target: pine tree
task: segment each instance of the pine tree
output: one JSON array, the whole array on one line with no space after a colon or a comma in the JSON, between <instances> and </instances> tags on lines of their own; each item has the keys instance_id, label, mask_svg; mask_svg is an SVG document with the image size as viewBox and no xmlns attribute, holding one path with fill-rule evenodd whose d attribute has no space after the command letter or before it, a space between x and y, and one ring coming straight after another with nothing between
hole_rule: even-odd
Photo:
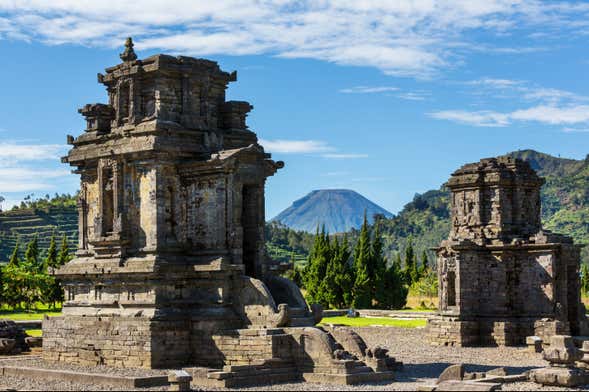
<instances>
[{"instance_id":1,"label":"pine tree","mask_svg":"<svg viewBox=\"0 0 589 392\"><path fill-rule=\"evenodd\" d=\"M396 255L393 262L395 264L397 264L399 271L402 271L402 261L400 252L396 252Z\"/></svg>"},{"instance_id":2,"label":"pine tree","mask_svg":"<svg viewBox=\"0 0 589 392\"><path fill-rule=\"evenodd\" d=\"M55 238L55 233L54 231L50 240L50 244L47 253L46 259L46 263L47 267L56 268L58 267L58 257Z\"/></svg>"},{"instance_id":3,"label":"pine tree","mask_svg":"<svg viewBox=\"0 0 589 392\"><path fill-rule=\"evenodd\" d=\"M349 244L345 235L341 243L336 237L331 244L330 258L328 262L325 280L325 294L327 302L333 307L341 309L352 304L352 293L354 280L352 271L349 262L351 254L349 248Z\"/></svg>"},{"instance_id":4,"label":"pine tree","mask_svg":"<svg viewBox=\"0 0 589 392\"><path fill-rule=\"evenodd\" d=\"M340 287L338 285L338 279L342 272L341 269L341 264L338 258L341 251L339 242L336 236L330 247L330 253L331 257L327 260L326 272L324 280L324 296L325 300L331 307L340 308L343 301L343 294Z\"/></svg>"},{"instance_id":5,"label":"pine tree","mask_svg":"<svg viewBox=\"0 0 589 392\"><path fill-rule=\"evenodd\" d=\"M58 302L62 302L64 300L64 296L63 289L59 281L52 276L48 276L49 281L47 290L43 295L45 303L49 303L54 310ZM45 262L45 266L54 269L59 267L58 261L58 257L55 238L55 231L52 235Z\"/></svg>"},{"instance_id":6,"label":"pine tree","mask_svg":"<svg viewBox=\"0 0 589 392\"><path fill-rule=\"evenodd\" d=\"M381 307L385 293L385 282L386 278L385 274L387 269L387 261L383 254L383 247L384 247L380 231L380 226L378 222L375 225L373 239L371 249L371 256L373 268L373 275L372 279L373 283L373 297L378 303L379 307Z\"/></svg>"},{"instance_id":7,"label":"pine tree","mask_svg":"<svg viewBox=\"0 0 589 392\"><path fill-rule=\"evenodd\" d=\"M304 286L303 283L302 274L300 269L293 265L293 271L291 276L291 280L298 286L302 288Z\"/></svg>"},{"instance_id":8,"label":"pine tree","mask_svg":"<svg viewBox=\"0 0 589 392\"><path fill-rule=\"evenodd\" d=\"M421 258L421 265L418 270L418 280L427 274L429 270L429 261L428 257L427 252L426 250L423 250Z\"/></svg>"},{"instance_id":9,"label":"pine tree","mask_svg":"<svg viewBox=\"0 0 589 392\"><path fill-rule=\"evenodd\" d=\"M67 236L64 232L62 239L61 246L61 248L59 252L57 260L58 264L57 266L61 266L66 264L70 259L68 240Z\"/></svg>"},{"instance_id":10,"label":"pine tree","mask_svg":"<svg viewBox=\"0 0 589 392\"><path fill-rule=\"evenodd\" d=\"M25 253L25 259L27 268L29 272L33 272L37 273L42 272L42 268L43 264L39 259L38 239L36 234L33 239L28 243Z\"/></svg>"},{"instance_id":11,"label":"pine tree","mask_svg":"<svg viewBox=\"0 0 589 392\"><path fill-rule=\"evenodd\" d=\"M345 235L340 246L340 252L338 255L338 261L342 264L341 273L338 278L337 282L342 292L343 307L348 307L353 306L355 274L351 264L350 263L351 253L347 235Z\"/></svg>"},{"instance_id":12,"label":"pine tree","mask_svg":"<svg viewBox=\"0 0 589 392\"><path fill-rule=\"evenodd\" d=\"M13 266L17 266L20 264L19 253L20 244L18 238L10 258L8 264Z\"/></svg>"},{"instance_id":13,"label":"pine tree","mask_svg":"<svg viewBox=\"0 0 589 392\"><path fill-rule=\"evenodd\" d=\"M328 306L328 302L325 297L325 278L328 262L330 258L330 250L329 237L325 230L324 225L321 230L317 229L314 244L309 256L308 264L304 271L304 281L307 292L307 301L311 303L318 303L324 306Z\"/></svg>"},{"instance_id":14,"label":"pine tree","mask_svg":"<svg viewBox=\"0 0 589 392\"><path fill-rule=\"evenodd\" d=\"M371 255L371 246L366 215L366 212L364 215L364 219L359 238L355 249L354 256L355 282L354 283L354 297L353 304L354 308L365 309L372 307L372 291L373 283L370 278L369 271L369 267Z\"/></svg>"},{"instance_id":15,"label":"pine tree","mask_svg":"<svg viewBox=\"0 0 589 392\"><path fill-rule=\"evenodd\" d=\"M412 238L409 238L407 245L405 249L405 268L403 273L406 283L410 286L413 282L417 280L417 273L416 258L412 242Z\"/></svg>"},{"instance_id":16,"label":"pine tree","mask_svg":"<svg viewBox=\"0 0 589 392\"><path fill-rule=\"evenodd\" d=\"M385 309L402 309L405 305L407 301L408 289L405 284L399 260L396 260L386 271L384 275L384 280L382 296L381 297L382 303L381 307Z\"/></svg>"},{"instance_id":17,"label":"pine tree","mask_svg":"<svg viewBox=\"0 0 589 392\"><path fill-rule=\"evenodd\" d=\"M5 279L5 270L6 266L0 265L0 307L5 304L5 301L3 289L2 289L4 285Z\"/></svg>"}]
</instances>

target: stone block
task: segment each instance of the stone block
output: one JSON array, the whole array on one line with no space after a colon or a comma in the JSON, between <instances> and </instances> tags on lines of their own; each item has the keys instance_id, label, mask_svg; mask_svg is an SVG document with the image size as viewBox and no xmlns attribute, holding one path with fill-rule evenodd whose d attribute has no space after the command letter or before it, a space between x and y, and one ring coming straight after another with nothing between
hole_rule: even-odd
<instances>
[{"instance_id":1,"label":"stone block","mask_svg":"<svg viewBox=\"0 0 589 392\"><path fill-rule=\"evenodd\" d=\"M527 336L526 339L526 344L528 347L529 351L536 353L540 353L544 350L542 344L543 342L541 338L537 336Z\"/></svg>"},{"instance_id":2,"label":"stone block","mask_svg":"<svg viewBox=\"0 0 589 392\"><path fill-rule=\"evenodd\" d=\"M437 384L450 380L463 380L465 374L465 370L463 364L455 364L457 365L452 365L446 368L440 375L437 380Z\"/></svg>"},{"instance_id":3,"label":"stone block","mask_svg":"<svg viewBox=\"0 0 589 392\"><path fill-rule=\"evenodd\" d=\"M550 367L548 368L535 369L530 372L529 377L531 381L544 385L567 387L575 387L581 385L589 384L589 373L582 369L558 367Z\"/></svg>"},{"instance_id":4,"label":"stone block","mask_svg":"<svg viewBox=\"0 0 589 392\"><path fill-rule=\"evenodd\" d=\"M187 371L181 370L177 370L169 373L168 377L168 381L170 384L169 391L191 391L190 384L191 380L192 382L192 377Z\"/></svg>"}]
</instances>

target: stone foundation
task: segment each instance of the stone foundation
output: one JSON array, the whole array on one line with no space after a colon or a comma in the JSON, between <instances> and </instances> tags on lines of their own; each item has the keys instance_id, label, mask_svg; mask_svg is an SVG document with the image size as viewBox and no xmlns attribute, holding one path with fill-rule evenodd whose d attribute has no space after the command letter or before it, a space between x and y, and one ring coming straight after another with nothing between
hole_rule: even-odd
<instances>
[{"instance_id":1,"label":"stone foundation","mask_svg":"<svg viewBox=\"0 0 589 392\"><path fill-rule=\"evenodd\" d=\"M159 322L143 317L120 317L64 316L46 318L43 322L44 340L43 345L43 357L48 360L64 361L86 366L104 365L119 367L142 367L149 368L167 365L169 361L180 366L176 353L185 353L189 347L185 344L190 331L183 322ZM151 348L157 345L162 345L156 352Z\"/></svg>"},{"instance_id":2,"label":"stone foundation","mask_svg":"<svg viewBox=\"0 0 589 392\"><path fill-rule=\"evenodd\" d=\"M480 345L493 346L512 346L525 345L527 336L537 336L546 341L552 336L562 334L567 334L569 330L569 323L547 319L536 320L532 319L484 320L468 321L462 320L458 317L446 316L439 316L428 319L427 325L429 342L433 345L458 346L476 346Z\"/></svg>"}]
</instances>

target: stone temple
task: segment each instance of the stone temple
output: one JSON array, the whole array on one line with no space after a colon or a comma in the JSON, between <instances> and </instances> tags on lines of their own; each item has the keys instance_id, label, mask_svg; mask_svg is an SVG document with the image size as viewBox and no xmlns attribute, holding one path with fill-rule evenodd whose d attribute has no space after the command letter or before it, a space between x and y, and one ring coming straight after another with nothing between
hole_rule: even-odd
<instances>
[{"instance_id":1,"label":"stone temple","mask_svg":"<svg viewBox=\"0 0 589 392\"><path fill-rule=\"evenodd\" d=\"M215 61L158 54L139 61L130 38L121 57L123 62L98 75L98 81L106 86L109 104L89 104L79 110L88 123L85 132L77 138L67 137L72 147L64 161L75 167L82 180L79 198L79 242L76 258L55 272L66 290L62 316L43 320L43 358L86 365L102 364L119 367L172 368L208 368L201 376L228 386L303 379L347 383L390 379L395 361L380 350L367 348L359 335L337 328L329 330L315 327L323 315L319 306L308 307L296 284L278 275L285 268L266 257L264 238L264 182L284 165L271 159L246 124L246 117L253 107L247 102L225 100L227 84L236 80L236 73L223 72Z\"/></svg>"},{"instance_id":2,"label":"stone temple","mask_svg":"<svg viewBox=\"0 0 589 392\"><path fill-rule=\"evenodd\" d=\"M580 246L574 244L571 238L541 229L540 188L544 182L526 162L508 157L499 157L465 165L452 174L447 186L451 192L451 231L449 237L437 249L437 262L439 285L439 315L429 320L428 326L431 343L449 345L513 345L524 344L526 336L538 336L547 342L552 335L577 335L589 333L584 307L580 300Z\"/></svg>"}]
</instances>

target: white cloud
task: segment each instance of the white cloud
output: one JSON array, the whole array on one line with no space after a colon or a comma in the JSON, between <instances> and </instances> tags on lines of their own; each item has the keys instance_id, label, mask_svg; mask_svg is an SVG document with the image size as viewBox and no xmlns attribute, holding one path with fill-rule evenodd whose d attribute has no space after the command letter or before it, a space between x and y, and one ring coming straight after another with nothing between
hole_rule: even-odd
<instances>
[{"instance_id":1,"label":"white cloud","mask_svg":"<svg viewBox=\"0 0 589 392\"><path fill-rule=\"evenodd\" d=\"M589 122L589 106L585 105L581 105L568 107L561 107L542 105L522 110L517 110L510 114L510 117L515 120L526 121L534 121L552 125L563 124L576 124Z\"/></svg>"},{"instance_id":2,"label":"white cloud","mask_svg":"<svg viewBox=\"0 0 589 392\"><path fill-rule=\"evenodd\" d=\"M366 158L369 156L366 154L356 154L336 153L330 153L328 154L324 154L320 155L324 158L331 159L351 159Z\"/></svg>"},{"instance_id":3,"label":"white cloud","mask_svg":"<svg viewBox=\"0 0 589 392\"><path fill-rule=\"evenodd\" d=\"M350 172L344 171L338 171L336 172L328 172L321 175L324 176L330 176L328 177L337 176L346 176L350 174Z\"/></svg>"},{"instance_id":4,"label":"white cloud","mask_svg":"<svg viewBox=\"0 0 589 392\"><path fill-rule=\"evenodd\" d=\"M499 79L495 78L483 78L475 80L468 81L463 84L477 87L470 92L476 94L480 94L482 89L484 89L484 94L488 97L508 99L512 100L515 97L522 100L535 101L552 104L551 105L564 102L569 103L580 102L589 100L589 98L572 92L554 88L549 88L536 85L524 80ZM494 93L499 90L499 94Z\"/></svg>"},{"instance_id":5,"label":"white cloud","mask_svg":"<svg viewBox=\"0 0 589 392\"><path fill-rule=\"evenodd\" d=\"M501 127L506 126L515 121L528 122L537 122L549 125L558 125L589 124L589 105L564 106L538 105L525 109L516 110L508 113L502 113L490 111L478 111L448 110L429 113L430 117L452 121L480 127Z\"/></svg>"},{"instance_id":6,"label":"white cloud","mask_svg":"<svg viewBox=\"0 0 589 392\"><path fill-rule=\"evenodd\" d=\"M0 194L37 191L44 191L55 189L62 178L67 180L70 175L70 170L59 166L59 159L60 155L65 152L65 146L49 144L28 144L12 142L4 142L0 144Z\"/></svg>"},{"instance_id":7,"label":"white cloud","mask_svg":"<svg viewBox=\"0 0 589 392\"><path fill-rule=\"evenodd\" d=\"M482 127L503 127L516 122L535 122L547 125L584 125L589 126L589 97L565 90L544 87L522 80L518 80L491 78L481 78L481 79L458 83L468 86L472 86L472 90L466 90L479 98L493 98L507 101L511 104L529 105L529 107L503 111L489 110L491 109L473 111L467 110L441 110L428 113L429 117ZM569 128L565 128L565 132L575 132Z\"/></svg>"},{"instance_id":8,"label":"white cloud","mask_svg":"<svg viewBox=\"0 0 589 392\"><path fill-rule=\"evenodd\" d=\"M0 194L20 192L46 191L58 188L56 182L61 178L67 179L71 174L69 170L65 169L48 169L36 167L10 166L12 167L0 167Z\"/></svg>"},{"instance_id":9,"label":"white cloud","mask_svg":"<svg viewBox=\"0 0 589 392\"><path fill-rule=\"evenodd\" d=\"M5 160L13 160L17 161L32 160L59 159L60 153L64 151L65 147L61 145L51 144L40 145L0 142L0 161Z\"/></svg>"},{"instance_id":10,"label":"white cloud","mask_svg":"<svg viewBox=\"0 0 589 392\"><path fill-rule=\"evenodd\" d=\"M536 88L523 88L522 90L524 99L532 100L536 100L553 104L564 101L574 102L585 101L587 100L587 98L571 92L557 89L553 88L547 88L540 87Z\"/></svg>"},{"instance_id":11,"label":"white cloud","mask_svg":"<svg viewBox=\"0 0 589 392\"><path fill-rule=\"evenodd\" d=\"M578 22L588 19L589 8L565 2L546 3L535 0L520 1L502 0L441 1L327 0L266 0L254 2L247 0L221 0L195 3L191 0L95 1L63 0L0 0L0 38L41 41L50 44L69 43L111 47L120 45L124 36L133 35L137 40L137 49L156 49L197 56L221 54L233 55L266 54L290 58L312 58L345 65L376 67L387 74L427 78L441 69L461 63L464 51L482 51L490 53L517 54L546 49L534 43L527 47L494 47L482 42L485 36L505 36L524 28L560 31L564 35L586 30L586 25Z\"/></svg>"},{"instance_id":12,"label":"white cloud","mask_svg":"<svg viewBox=\"0 0 589 392\"><path fill-rule=\"evenodd\" d=\"M323 141L313 140L286 140L282 139L272 140L260 139L259 142L264 148L270 152L275 153L300 154L315 154L319 153L319 156L328 159L348 159L365 158L369 156L365 154L343 153L338 153L336 148Z\"/></svg>"},{"instance_id":13,"label":"white cloud","mask_svg":"<svg viewBox=\"0 0 589 392\"><path fill-rule=\"evenodd\" d=\"M415 101L421 101L427 99L425 98L431 94L422 90L418 91L401 92L400 88L392 86L355 86L355 87L340 89L339 92L347 94L369 94L392 93L396 93L394 96L401 99ZM392 94L385 94L390 96Z\"/></svg>"},{"instance_id":14,"label":"white cloud","mask_svg":"<svg viewBox=\"0 0 589 392\"><path fill-rule=\"evenodd\" d=\"M440 111L428 113L429 116L437 119L441 119L481 127L503 127L509 125L509 116L501 113L490 111L475 111L453 110L448 110L444 111Z\"/></svg>"},{"instance_id":15,"label":"white cloud","mask_svg":"<svg viewBox=\"0 0 589 392\"><path fill-rule=\"evenodd\" d=\"M566 127L562 129L563 132L568 133L589 133L589 128L578 128Z\"/></svg>"},{"instance_id":16,"label":"white cloud","mask_svg":"<svg viewBox=\"0 0 589 392\"><path fill-rule=\"evenodd\" d=\"M353 182L382 182L387 180L387 178L385 177L361 177L357 178L354 178L349 181Z\"/></svg>"},{"instance_id":17,"label":"white cloud","mask_svg":"<svg viewBox=\"0 0 589 392\"><path fill-rule=\"evenodd\" d=\"M401 93L397 95L398 98L406 100L415 101L422 101L426 99L426 97L430 95L430 94L422 92L408 92L404 93Z\"/></svg>"},{"instance_id":18,"label":"white cloud","mask_svg":"<svg viewBox=\"0 0 589 392\"><path fill-rule=\"evenodd\" d=\"M371 87L367 86L357 86L355 87L340 89L339 92L342 93L354 94L373 93L394 92L399 90L399 87L385 86L375 86Z\"/></svg>"},{"instance_id":19,"label":"white cloud","mask_svg":"<svg viewBox=\"0 0 589 392\"><path fill-rule=\"evenodd\" d=\"M333 147L329 146L326 142L314 140L284 140L280 139L274 140L270 140L260 139L260 144L269 151L275 153L316 153L330 151L334 151Z\"/></svg>"},{"instance_id":20,"label":"white cloud","mask_svg":"<svg viewBox=\"0 0 589 392\"><path fill-rule=\"evenodd\" d=\"M43 191L56 188L54 184L43 182L35 182L30 180L24 181L17 181L4 179L0 179L0 194L5 193L25 192L38 191Z\"/></svg>"},{"instance_id":21,"label":"white cloud","mask_svg":"<svg viewBox=\"0 0 589 392\"><path fill-rule=\"evenodd\" d=\"M506 79L486 78L481 78L483 79L474 80L466 82L466 84L472 85L485 86L495 88L511 88L515 86L521 85L524 81Z\"/></svg>"}]
</instances>

